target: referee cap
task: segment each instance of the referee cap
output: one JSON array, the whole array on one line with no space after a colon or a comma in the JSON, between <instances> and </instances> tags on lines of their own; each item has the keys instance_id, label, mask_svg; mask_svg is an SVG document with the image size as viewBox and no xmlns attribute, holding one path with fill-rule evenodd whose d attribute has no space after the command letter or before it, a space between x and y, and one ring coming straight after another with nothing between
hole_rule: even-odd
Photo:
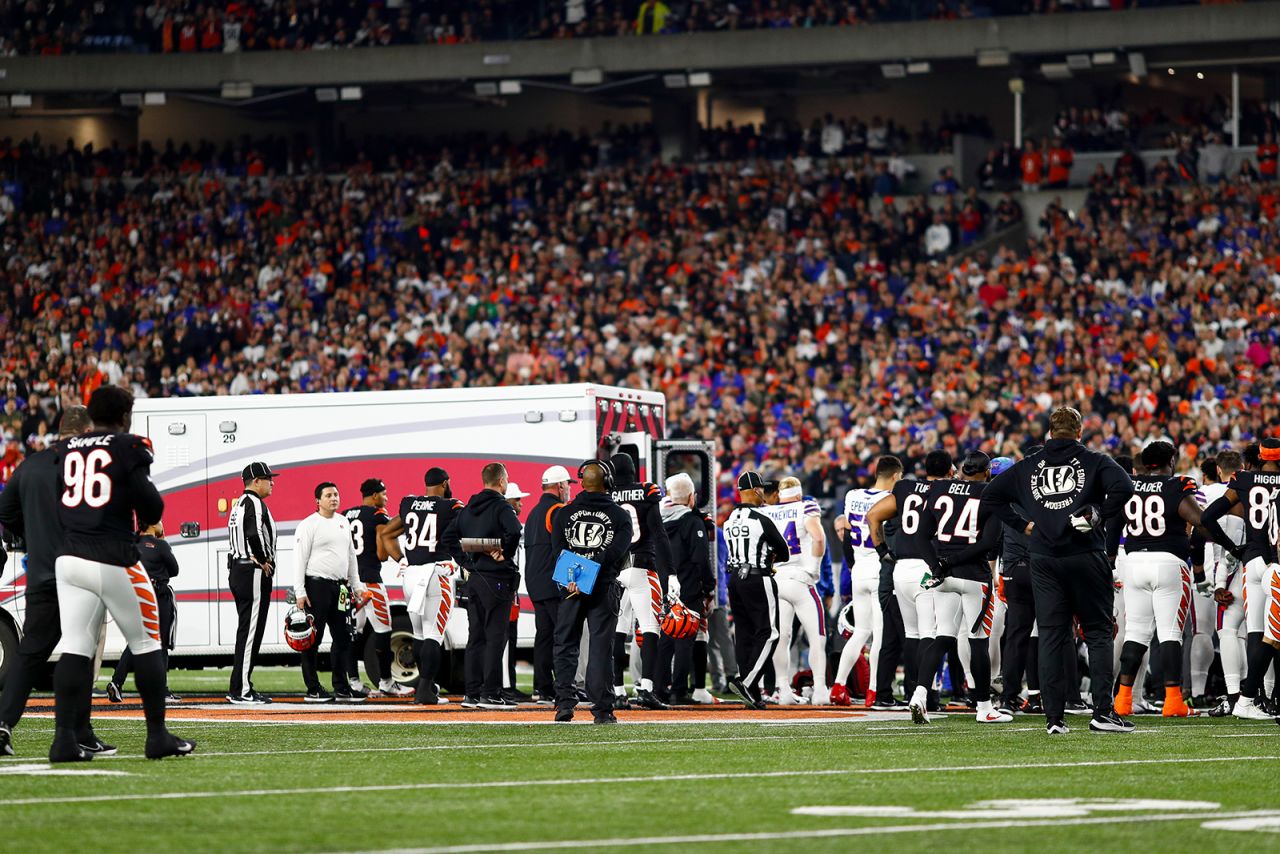
<instances>
[{"instance_id":1,"label":"referee cap","mask_svg":"<svg viewBox=\"0 0 1280 854\"><path fill-rule=\"evenodd\" d=\"M272 471L266 463L262 462L252 462L242 470L242 480L247 483L259 478L272 479L279 474Z\"/></svg>"}]
</instances>

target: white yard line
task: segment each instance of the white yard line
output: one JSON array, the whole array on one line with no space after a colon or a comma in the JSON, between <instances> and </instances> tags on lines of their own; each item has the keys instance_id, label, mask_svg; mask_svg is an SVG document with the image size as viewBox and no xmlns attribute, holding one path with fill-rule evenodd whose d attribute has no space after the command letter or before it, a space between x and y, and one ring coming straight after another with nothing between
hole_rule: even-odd
<instances>
[{"instance_id":1,"label":"white yard line","mask_svg":"<svg viewBox=\"0 0 1280 854\"><path fill-rule=\"evenodd\" d=\"M628 837L587 840L556 840L396 849L370 850L363 854L478 854L482 852L499 852L591 848L607 849L612 847L774 841L808 838L812 839L978 830L1101 825L1141 822L1159 822L1280 816L1279 811L1244 811L1240 812L1196 812L1094 817L1067 819L1037 819L960 822L767 832L710 834L657 837Z\"/></svg>"},{"instance_id":2,"label":"white yard line","mask_svg":"<svg viewBox=\"0 0 1280 854\"><path fill-rule=\"evenodd\" d=\"M804 777L830 777L890 774L957 773L1008 770L1087 767L1112 767L1221 762L1280 761L1280 756L1250 756L1246 757L1206 757L997 764L865 769L822 769L586 778L505 780L470 782L444 782L248 790L129 793L98 795L37 797L1 800L0 807L121 802L147 800L214 799L284 795L335 794L400 791L527 788L531 787L655 783L694 781Z\"/></svg>"}]
</instances>

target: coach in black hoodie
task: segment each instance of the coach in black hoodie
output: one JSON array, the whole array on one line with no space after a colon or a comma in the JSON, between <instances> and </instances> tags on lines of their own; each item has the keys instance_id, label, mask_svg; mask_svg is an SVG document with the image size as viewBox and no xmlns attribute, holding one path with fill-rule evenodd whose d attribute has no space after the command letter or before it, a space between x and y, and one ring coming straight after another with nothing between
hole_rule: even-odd
<instances>
[{"instance_id":1,"label":"coach in black hoodie","mask_svg":"<svg viewBox=\"0 0 1280 854\"><path fill-rule=\"evenodd\" d=\"M1089 729L1099 732L1129 732L1134 726L1112 712L1113 658L1113 587L1111 567L1107 559L1104 531L1106 521L1118 516L1134 490L1131 479L1112 458L1085 448L1080 442L1083 416L1073 408L1061 407L1050 418L1050 438L1043 450L1020 460L990 483L983 494L983 510L995 513L1005 524L1023 529L1029 536L1030 567L1039 635L1039 666L1048 733L1065 733L1065 657L1076 654L1070 640L1073 614L1080 620L1088 647L1094 716ZM1019 509L1031 520L1029 525L1019 514Z\"/></svg>"},{"instance_id":2,"label":"coach in black hoodie","mask_svg":"<svg viewBox=\"0 0 1280 854\"><path fill-rule=\"evenodd\" d=\"M595 724L617 723L613 711L612 645L623 591L617 580L621 571L629 565L629 553L633 531L630 515L615 502L607 490L612 478L612 470L607 462L593 460L583 465L580 472L582 491L572 502L556 510L552 519L552 552L557 555L566 550L600 564L600 571L590 594L582 593L572 586L565 591L556 620L554 672L557 698L556 722L572 721L578 697L573 682L577 670L584 620L589 633L586 690L591 700Z\"/></svg>"},{"instance_id":3,"label":"coach in black hoodie","mask_svg":"<svg viewBox=\"0 0 1280 854\"><path fill-rule=\"evenodd\" d=\"M468 552L470 557L467 606L469 629L466 653L466 695L463 705L474 704L490 710L514 710L517 704L503 698L503 656L506 649L510 610L518 589L518 569L514 561L523 530L514 509L504 500L509 478L502 463L490 463L483 468L481 475L484 488L472 497L456 517L457 532L465 548L467 539L494 539L500 544L489 551Z\"/></svg>"}]
</instances>

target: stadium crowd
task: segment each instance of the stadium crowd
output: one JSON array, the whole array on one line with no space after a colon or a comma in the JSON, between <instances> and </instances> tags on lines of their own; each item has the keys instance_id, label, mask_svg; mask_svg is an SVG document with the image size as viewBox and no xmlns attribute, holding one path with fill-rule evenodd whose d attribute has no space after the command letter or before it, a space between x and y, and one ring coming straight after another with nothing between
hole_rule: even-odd
<instances>
[{"instance_id":1,"label":"stadium crowd","mask_svg":"<svg viewBox=\"0 0 1280 854\"><path fill-rule=\"evenodd\" d=\"M193 53L268 50L313 50L396 45L446 45L500 40L602 37L738 30L857 26L886 21L959 19L992 16L1179 5L1184 0L988 0L984 3L961 0L818 0L809 3L784 0L557 0L444 0L390 0L384 3L344 3L333 0L231 0L209 3L186 0L136 0L108 3L73 0L39 4L31 0L4 0L0 5L3 55L54 55L89 52Z\"/></svg>"},{"instance_id":2,"label":"stadium crowd","mask_svg":"<svg viewBox=\"0 0 1280 854\"><path fill-rule=\"evenodd\" d=\"M915 466L929 448L977 446L1004 455L1043 434L1045 413L1065 401L1090 412L1088 441L1119 453L1158 433L1177 443L1185 470L1198 455L1280 425L1280 359L1273 310L1280 281L1276 184L1242 177L1207 186L1157 168L1140 180L1123 165L1095 181L1083 210L1052 205L1044 215L1045 233L1022 250L959 252L989 219L1016 220L1022 213L1011 197L991 211L971 190L930 209L924 197L872 199L867 176L839 161L731 161L705 165L613 164L594 169L551 168L534 153L491 170L415 157L387 174L354 167L338 179L312 175L244 181L162 160L124 182L127 164L98 160L90 182L45 163L44 195L0 203L4 260L0 323L7 331L0 371L5 472L50 434L58 399L83 399L103 382L122 382L140 396L343 390L590 380L662 389L675 433L720 439L726 491L742 466L810 472L807 494L828 498L887 451Z\"/></svg>"}]
</instances>

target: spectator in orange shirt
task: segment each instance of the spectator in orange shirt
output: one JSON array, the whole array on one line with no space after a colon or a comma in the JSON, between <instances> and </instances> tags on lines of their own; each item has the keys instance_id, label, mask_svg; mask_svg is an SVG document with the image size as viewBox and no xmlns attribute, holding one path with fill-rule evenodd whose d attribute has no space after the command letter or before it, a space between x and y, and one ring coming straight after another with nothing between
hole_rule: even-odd
<instances>
[{"instance_id":1,"label":"spectator in orange shirt","mask_svg":"<svg viewBox=\"0 0 1280 854\"><path fill-rule=\"evenodd\" d=\"M1049 151L1048 158L1048 188L1058 189L1067 188L1074 159L1072 151L1064 140L1057 140Z\"/></svg>"},{"instance_id":2,"label":"spectator in orange shirt","mask_svg":"<svg viewBox=\"0 0 1280 854\"><path fill-rule=\"evenodd\" d=\"M1280 156L1280 148L1276 143L1274 134L1268 132L1256 148L1257 168L1262 180L1266 182L1276 181L1278 160Z\"/></svg>"},{"instance_id":3,"label":"spectator in orange shirt","mask_svg":"<svg viewBox=\"0 0 1280 854\"><path fill-rule=\"evenodd\" d=\"M178 50L181 52L195 52L197 48L198 35L196 23L193 19L184 17L181 23L178 35Z\"/></svg>"},{"instance_id":4,"label":"spectator in orange shirt","mask_svg":"<svg viewBox=\"0 0 1280 854\"><path fill-rule=\"evenodd\" d=\"M1033 141L1027 140L1024 145L1024 149L1021 159L1022 189L1026 191L1038 190L1041 184L1044 165L1044 158L1036 148Z\"/></svg>"}]
</instances>

